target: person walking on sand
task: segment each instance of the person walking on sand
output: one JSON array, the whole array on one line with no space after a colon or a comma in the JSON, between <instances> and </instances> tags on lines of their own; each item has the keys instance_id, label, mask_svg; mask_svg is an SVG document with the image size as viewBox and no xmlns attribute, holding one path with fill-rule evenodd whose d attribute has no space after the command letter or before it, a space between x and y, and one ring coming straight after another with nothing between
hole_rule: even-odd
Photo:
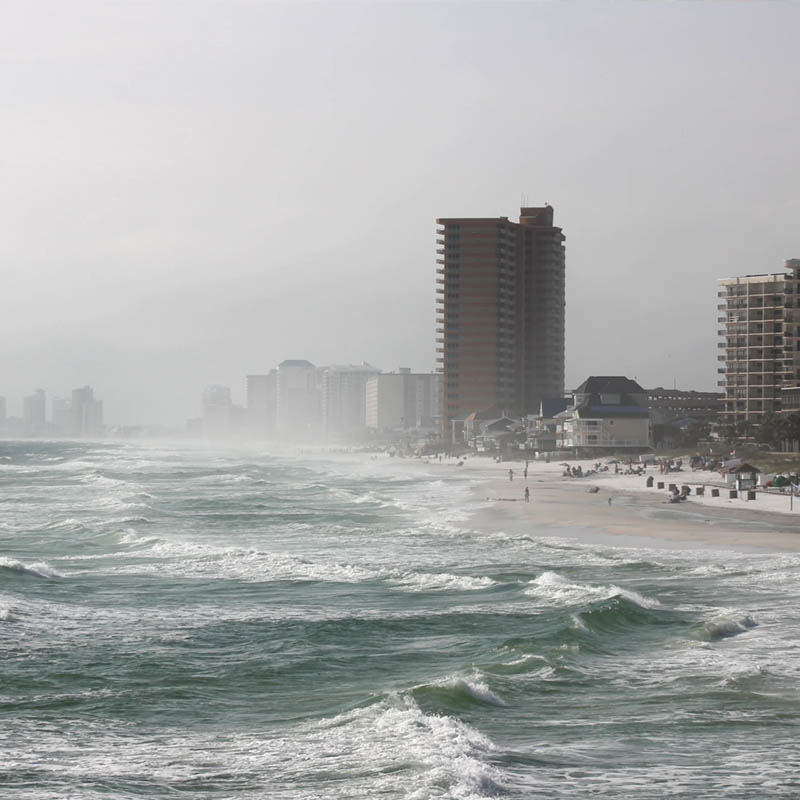
<instances>
[{"instance_id":1,"label":"person walking on sand","mask_svg":"<svg viewBox=\"0 0 800 800\"><path fill-rule=\"evenodd\" d=\"M524 476L524 479L527 480L528 474L528 469L527 465L526 465L523 472Z\"/></svg>"},{"instance_id":2,"label":"person walking on sand","mask_svg":"<svg viewBox=\"0 0 800 800\"><path fill-rule=\"evenodd\" d=\"M610 506L612 503L612 498L610 495L608 498L608 505Z\"/></svg>"},{"instance_id":3,"label":"person walking on sand","mask_svg":"<svg viewBox=\"0 0 800 800\"><path fill-rule=\"evenodd\" d=\"M510 482L511 481L513 481L513 469L509 469L508 472Z\"/></svg>"},{"instance_id":4,"label":"person walking on sand","mask_svg":"<svg viewBox=\"0 0 800 800\"><path fill-rule=\"evenodd\" d=\"M527 504L530 500L530 492L528 487L526 485L524 493L524 499Z\"/></svg>"}]
</instances>

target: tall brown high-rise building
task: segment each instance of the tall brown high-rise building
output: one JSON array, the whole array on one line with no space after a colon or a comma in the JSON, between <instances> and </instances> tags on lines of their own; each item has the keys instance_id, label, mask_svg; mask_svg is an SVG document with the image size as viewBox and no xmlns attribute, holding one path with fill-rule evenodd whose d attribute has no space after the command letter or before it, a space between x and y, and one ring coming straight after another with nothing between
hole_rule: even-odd
<instances>
[{"instance_id":1,"label":"tall brown high-rise building","mask_svg":"<svg viewBox=\"0 0 800 800\"><path fill-rule=\"evenodd\" d=\"M437 351L443 377L443 423L447 432L452 420L474 412L493 408L511 413L536 413L542 398L563 397L565 337L565 255L563 230L553 225L553 208L549 206L538 208L521 208L519 224L505 218L446 218L437 220Z\"/></svg>"}]
</instances>

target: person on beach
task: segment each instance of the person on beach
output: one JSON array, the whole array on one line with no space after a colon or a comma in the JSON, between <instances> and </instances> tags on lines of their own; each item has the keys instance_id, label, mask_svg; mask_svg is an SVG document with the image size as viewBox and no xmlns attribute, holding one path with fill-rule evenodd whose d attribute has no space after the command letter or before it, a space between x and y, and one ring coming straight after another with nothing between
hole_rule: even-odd
<instances>
[{"instance_id":1,"label":"person on beach","mask_svg":"<svg viewBox=\"0 0 800 800\"><path fill-rule=\"evenodd\" d=\"M612 503L612 498L610 495L608 498L608 505L610 506Z\"/></svg>"},{"instance_id":2,"label":"person on beach","mask_svg":"<svg viewBox=\"0 0 800 800\"><path fill-rule=\"evenodd\" d=\"M513 481L513 469L509 469L508 472L510 482L511 481Z\"/></svg>"},{"instance_id":3,"label":"person on beach","mask_svg":"<svg viewBox=\"0 0 800 800\"><path fill-rule=\"evenodd\" d=\"M527 463L524 469L524 479L527 480L528 474L528 470Z\"/></svg>"},{"instance_id":4,"label":"person on beach","mask_svg":"<svg viewBox=\"0 0 800 800\"><path fill-rule=\"evenodd\" d=\"M524 496L525 501L527 504L530 500L530 492L528 487L527 486L525 487Z\"/></svg>"}]
</instances>

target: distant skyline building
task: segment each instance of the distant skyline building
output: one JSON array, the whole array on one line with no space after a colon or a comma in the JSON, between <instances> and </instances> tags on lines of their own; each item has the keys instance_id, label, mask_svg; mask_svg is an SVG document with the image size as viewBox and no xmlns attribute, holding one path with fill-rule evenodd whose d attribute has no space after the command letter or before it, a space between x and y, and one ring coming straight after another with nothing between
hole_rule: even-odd
<instances>
[{"instance_id":1,"label":"distant skyline building","mask_svg":"<svg viewBox=\"0 0 800 800\"><path fill-rule=\"evenodd\" d=\"M441 389L442 375L435 373L413 373L407 368L400 368L399 373L383 373L369 378L366 383L366 425L369 430L379 432L407 430L431 430L440 428Z\"/></svg>"},{"instance_id":2,"label":"distant skyline building","mask_svg":"<svg viewBox=\"0 0 800 800\"><path fill-rule=\"evenodd\" d=\"M277 373L276 426L278 435L284 438L308 440L319 434L321 425L321 407L318 370L311 362L301 359L288 359L278 364Z\"/></svg>"},{"instance_id":3,"label":"distant skyline building","mask_svg":"<svg viewBox=\"0 0 800 800\"><path fill-rule=\"evenodd\" d=\"M514 414L536 413L543 399L564 396L565 327L565 250L562 229L553 225L553 207L521 207L519 224L506 218L437 218L437 358L443 374L443 429L448 432L451 420L465 417L472 412L493 409Z\"/></svg>"},{"instance_id":4,"label":"distant skyline building","mask_svg":"<svg viewBox=\"0 0 800 800\"><path fill-rule=\"evenodd\" d=\"M46 399L45 392L41 389L37 389L33 394L25 397L23 401L23 420L24 432L26 436L38 436L45 432L46 426Z\"/></svg>"},{"instance_id":5,"label":"distant skyline building","mask_svg":"<svg viewBox=\"0 0 800 800\"><path fill-rule=\"evenodd\" d=\"M271 369L268 374L246 375L247 410L247 426L250 433L259 438L267 438L275 434L277 397L277 369Z\"/></svg>"},{"instance_id":6,"label":"distant skyline building","mask_svg":"<svg viewBox=\"0 0 800 800\"><path fill-rule=\"evenodd\" d=\"M71 434L72 423L71 399L54 396L51 402L51 419L53 428L55 435L64 436Z\"/></svg>"},{"instance_id":7,"label":"distant skyline building","mask_svg":"<svg viewBox=\"0 0 800 800\"><path fill-rule=\"evenodd\" d=\"M202 395L202 429L204 436L213 437L228 436L231 432L232 414L231 388L221 385L212 385L205 388Z\"/></svg>"},{"instance_id":8,"label":"distant skyline building","mask_svg":"<svg viewBox=\"0 0 800 800\"><path fill-rule=\"evenodd\" d=\"M759 425L767 414L800 410L800 341L798 334L800 311L798 304L800 281L800 259L789 259L784 262L785 271L772 273L720 279L718 295L720 301L718 322L724 325L718 332L722 339L718 346L725 351L717 359L725 364L717 369L725 377L718 382L725 389L724 421L732 424L749 423Z\"/></svg>"},{"instance_id":9,"label":"distant skyline building","mask_svg":"<svg viewBox=\"0 0 800 800\"><path fill-rule=\"evenodd\" d=\"M70 433L77 437L96 437L101 435L103 431L103 403L95 398L92 387L87 385L72 391L70 406L70 411L72 423Z\"/></svg>"},{"instance_id":10,"label":"distant skyline building","mask_svg":"<svg viewBox=\"0 0 800 800\"><path fill-rule=\"evenodd\" d=\"M4 426L6 422L7 416L7 410L6 399L4 396L0 396L0 426Z\"/></svg>"},{"instance_id":11,"label":"distant skyline building","mask_svg":"<svg viewBox=\"0 0 800 800\"><path fill-rule=\"evenodd\" d=\"M366 386L369 379L381 373L381 370L363 361L362 365L332 365L324 368L322 374L321 397L322 422L325 435L331 437L351 437L364 434L366 427Z\"/></svg>"}]
</instances>

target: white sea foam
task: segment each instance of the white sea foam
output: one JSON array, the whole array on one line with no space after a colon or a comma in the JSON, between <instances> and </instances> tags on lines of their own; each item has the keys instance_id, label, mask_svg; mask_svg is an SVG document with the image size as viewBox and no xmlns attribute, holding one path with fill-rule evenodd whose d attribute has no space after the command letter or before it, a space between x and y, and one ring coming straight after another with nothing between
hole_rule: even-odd
<instances>
[{"instance_id":1,"label":"white sea foam","mask_svg":"<svg viewBox=\"0 0 800 800\"><path fill-rule=\"evenodd\" d=\"M143 545L158 542L158 538L154 536L143 536L134 529L128 527L125 531L119 534L119 542L123 544L128 544Z\"/></svg>"},{"instance_id":2,"label":"white sea foam","mask_svg":"<svg viewBox=\"0 0 800 800\"><path fill-rule=\"evenodd\" d=\"M476 676L471 676L467 678L458 676L451 676L433 684L436 685L459 690L464 692L480 702L501 707L505 707L506 703L496 694L489 688L485 681Z\"/></svg>"},{"instance_id":3,"label":"white sea foam","mask_svg":"<svg viewBox=\"0 0 800 800\"><path fill-rule=\"evenodd\" d=\"M411 571L391 572L390 581L410 591L472 591L481 590L496 585L496 581L486 576L477 577L444 573L430 573Z\"/></svg>"},{"instance_id":4,"label":"white sea foam","mask_svg":"<svg viewBox=\"0 0 800 800\"><path fill-rule=\"evenodd\" d=\"M573 582L558 573L551 571L546 571L530 582L525 594L534 597L551 604L568 606L620 596L644 608L655 608L660 606L659 601L643 596L637 592L614 585L598 586Z\"/></svg>"},{"instance_id":5,"label":"white sea foam","mask_svg":"<svg viewBox=\"0 0 800 800\"><path fill-rule=\"evenodd\" d=\"M705 621L698 631L699 638L708 641L714 641L738 635L758 626L757 620L749 614L735 611L729 611L717 615Z\"/></svg>"},{"instance_id":6,"label":"white sea foam","mask_svg":"<svg viewBox=\"0 0 800 800\"><path fill-rule=\"evenodd\" d=\"M219 776L237 775L244 792L251 796L276 796L293 800L310 797L328 800L346 797L403 797L415 800L446 798L453 800L477 800L503 794L504 774L487 762L496 745L472 726L452 717L425 714L411 697L391 697L367 707L316 722L304 723L269 734L219 731L207 734L183 730L142 731L142 727L115 722L72 722L66 744L62 731L21 721L16 730L21 734L4 742L4 770L11 771L44 770L84 781L140 778L143 774L161 786L183 781L214 781ZM263 792L268 785L275 791Z\"/></svg>"},{"instance_id":7,"label":"white sea foam","mask_svg":"<svg viewBox=\"0 0 800 800\"><path fill-rule=\"evenodd\" d=\"M336 561L314 560L285 553L261 550L253 548L221 547L197 542L169 540L142 536L131 528L119 536L121 544L152 545L136 554L141 558L148 558L145 562L118 566L113 571L125 574L151 574L199 577L235 578L248 581L267 582L278 580L302 580L351 583L384 580L403 591L415 592L438 591L478 591L496 585L496 581L486 576L459 575L446 572L432 573L413 570L401 570L377 566L366 566Z\"/></svg>"},{"instance_id":8,"label":"white sea foam","mask_svg":"<svg viewBox=\"0 0 800 800\"><path fill-rule=\"evenodd\" d=\"M253 483L257 479L250 475L238 473L240 474L226 474L214 476L214 482L217 483L228 484Z\"/></svg>"},{"instance_id":9,"label":"white sea foam","mask_svg":"<svg viewBox=\"0 0 800 800\"><path fill-rule=\"evenodd\" d=\"M115 567L114 572L125 574L158 574L164 576L231 578L256 582L269 582L279 580L301 580L352 583L378 579L384 576L383 571L340 562L317 562L285 553L265 551L250 548L222 547L187 541L167 541L158 539L148 550L137 553L138 557L150 557L147 562Z\"/></svg>"},{"instance_id":10,"label":"white sea foam","mask_svg":"<svg viewBox=\"0 0 800 800\"><path fill-rule=\"evenodd\" d=\"M403 787L405 796L417 800L440 796L462 800L496 795L502 792L502 776L498 770L486 763L485 757L496 749L491 740L467 724L451 717L424 714L412 698L405 696L401 698L391 698L371 707L340 716L317 725L320 741L330 752L346 754L345 760L353 762L348 771L352 770L362 760L371 765L371 771L380 770L384 777L372 782L376 794L389 790L398 779L397 788Z\"/></svg>"},{"instance_id":11,"label":"white sea foam","mask_svg":"<svg viewBox=\"0 0 800 800\"><path fill-rule=\"evenodd\" d=\"M59 578L64 577L45 562L36 562L29 564L25 564L20 561L6 557L0 555L0 567L24 574L28 574L47 579Z\"/></svg>"}]
</instances>

